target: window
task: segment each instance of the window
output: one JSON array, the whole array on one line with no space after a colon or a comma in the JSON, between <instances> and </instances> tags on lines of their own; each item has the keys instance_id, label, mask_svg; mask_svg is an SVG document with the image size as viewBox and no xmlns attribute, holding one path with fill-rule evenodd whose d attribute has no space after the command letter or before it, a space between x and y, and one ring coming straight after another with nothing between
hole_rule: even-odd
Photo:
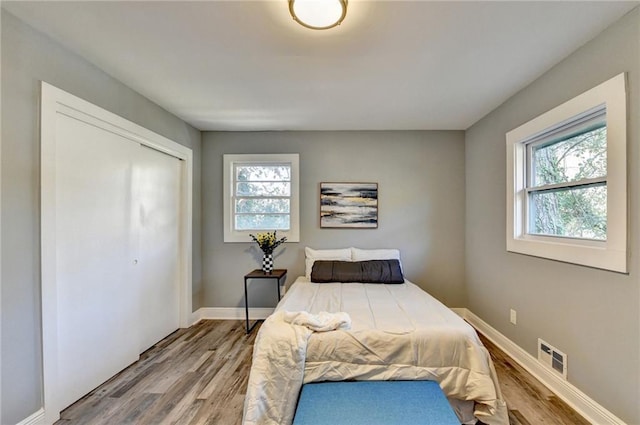
<instances>
[{"instance_id":1,"label":"window","mask_svg":"<svg viewBox=\"0 0 640 425\"><path fill-rule=\"evenodd\" d=\"M527 180L528 232L532 234L600 240L606 240L607 226L607 162L606 113L603 105L584 117L574 119L567 125L525 143L527 147L526 166Z\"/></svg>"},{"instance_id":2,"label":"window","mask_svg":"<svg viewBox=\"0 0 640 425\"><path fill-rule=\"evenodd\" d=\"M224 155L224 212L224 242L250 242L249 233L278 230L279 235L286 236L289 242L299 242L298 183L298 154L278 154L250 155Z\"/></svg>"},{"instance_id":3,"label":"window","mask_svg":"<svg viewBox=\"0 0 640 425\"><path fill-rule=\"evenodd\" d=\"M583 94L507 133L507 250L562 261L626 273L627 217L626 164L626 96L625 75L621 74Z\"/></svg>"}]
</instances>

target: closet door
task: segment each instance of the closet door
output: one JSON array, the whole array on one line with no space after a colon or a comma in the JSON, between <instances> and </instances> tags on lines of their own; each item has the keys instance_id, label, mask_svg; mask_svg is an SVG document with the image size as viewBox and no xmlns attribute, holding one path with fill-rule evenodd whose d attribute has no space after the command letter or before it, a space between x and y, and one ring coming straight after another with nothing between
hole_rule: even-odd
<instances>
[{"instance_id":1,"label":"closet door","mask_svg":"<svg viewBox=\"0 0 640 425\"><path fill-rule=\"evenodd\" d=\"M60 418L59 412L138 359L140 353L179 327L188 324L191 311L191 227L192 153L190 149L42 81L40 122L41 150L41 229L43 403L45 423L54 423Z\"/></svg>"},{"instance_id":2,"label":"closet door","mask_svg":"<svg viewBox=\"0 0 640 425\"><path fill-rule=\"evenodd\" d=\"M136 220L132 206L132 163L140 147L129 140L79 120L59 114L57 122L55 229L57 249L56 267L58 328L58 387L57 392L61 406L69 405L137 359L139 334L136 329L139 309L135 278Z\"/></svg>"},{"instance_id":3,"label":"closet door","mask_svg":"<svg viewBox=\"0 0 640 425\"><path fill-rule=\"evenodd\" d=\"M174 157L147 147L141 146L133 171L139 227L138 281L140 298L140 353L179 328L179 251L180 236L179 232L180 208L180 185L183 162Z\"/></svg>"}]
</instances>

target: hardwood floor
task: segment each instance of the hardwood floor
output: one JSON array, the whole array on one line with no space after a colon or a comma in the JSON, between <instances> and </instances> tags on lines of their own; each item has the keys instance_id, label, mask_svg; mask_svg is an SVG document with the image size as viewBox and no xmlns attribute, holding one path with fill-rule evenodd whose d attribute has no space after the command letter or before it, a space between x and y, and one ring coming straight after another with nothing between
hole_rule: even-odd
<instances>
[{"instance_id":1,"label":"hardwood floor","mask_svg":"<svg viewBox=\"0 0 640 425\"><path fill-rule=\"evenodd\" d=\"M233 425L240 424L254 341L257 329L247 336L242 321L208 321L202 321L188 329L178 330L141 355L139 360L63 411L57 425L94 424L116 425L125 424L145 425L166 424L198 425L202 424ZM485 344L493 357L503 393L509 407L511 425L564 424L578 425L589 424L492 344L483 338Z\"/></svg>"},{"instance_id":2,"label":"hardwood floor","mask_svg":"<svg viewBox=\"0 0 640 425\"><path fill-rule=\"evenodd\" d=\"M498 377L503 395L509 409L510 425L535 425L540 424L585 425L590 424L550 391L519 365L487 339L480 334L482 342L491 354Z\"/></svg>"}]
</instances>

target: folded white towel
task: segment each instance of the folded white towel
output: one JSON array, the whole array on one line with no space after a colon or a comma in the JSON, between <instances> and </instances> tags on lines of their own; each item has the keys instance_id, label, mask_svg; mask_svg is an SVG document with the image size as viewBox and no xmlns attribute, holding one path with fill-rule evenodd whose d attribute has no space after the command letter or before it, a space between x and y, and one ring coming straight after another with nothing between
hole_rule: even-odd
<instances>
[{"instance_id":1,"label":"folded white towel","mask_svg":"<svg viewBox=\"0 0 640 425\"><path fill-rule=\"evenodd\" d=\"M340 329L346 330L351 328L351 317L345 312L330 313L328 312L321 312L317 314L312 314L305 311L297 311L295 312L283 311L283 320L288 323L295 325L304 326L313 331L318 332L322 332Z\"/></svg>"}]
</instances>

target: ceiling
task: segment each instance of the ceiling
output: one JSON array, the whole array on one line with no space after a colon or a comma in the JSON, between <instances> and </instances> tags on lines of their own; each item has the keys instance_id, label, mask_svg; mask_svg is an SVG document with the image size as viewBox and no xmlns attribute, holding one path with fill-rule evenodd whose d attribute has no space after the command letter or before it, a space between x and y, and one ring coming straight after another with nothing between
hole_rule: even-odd
<instances>
[{"instance_id":1,"label":"ceiling","mask_svg":"<svg viewBox=\"0 0 640 425\"><path fill-rule=\"evenodd\" d=\"M266 130L359 130L466 129L633 8L638 2L604 1L509 2L457 1L386 1L350 0L347 17L340 27L324 31L308 30L290 19L286 0L230 1L90 1L68 2L2 1L3 8L60 43L151 100L201 130L247 131Z\"/></svg>"}]
</instances>

